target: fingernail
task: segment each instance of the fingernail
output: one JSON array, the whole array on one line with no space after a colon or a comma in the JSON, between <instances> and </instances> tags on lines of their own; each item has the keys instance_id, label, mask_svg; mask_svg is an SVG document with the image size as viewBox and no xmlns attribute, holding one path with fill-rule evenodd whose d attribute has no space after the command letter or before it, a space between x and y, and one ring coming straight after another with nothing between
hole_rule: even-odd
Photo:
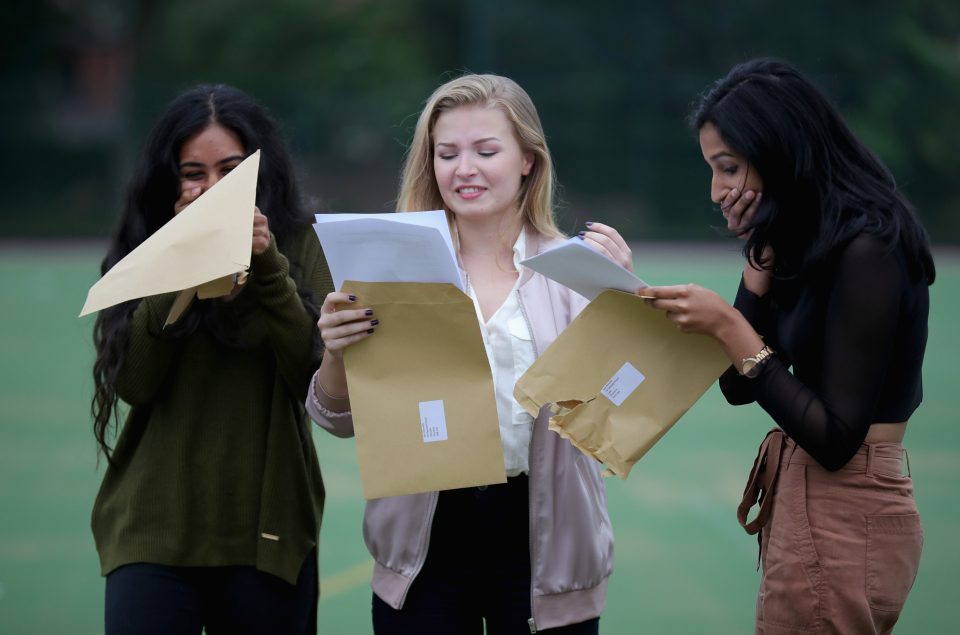
<instances>
[{"instance_id":1,"label":"fingernail","mask_svg":"<svg viewBox=\"0 0 960 635\"><path fill-rule=\"evenodd\" d=\"M587 227L591 227L593 223L594 222L587 222L585 224Z\"/></svg>"},{"instance_id":2,"label":"fingernail","mask_svg":"<svg viewBox=\"0 0 960 635\"><path fill-rule=\"evenodd\" d=\"M739 194L739 190L737 188L733 188L730 192L731 195L737 195Z\"/></svg>"},{"instance_id":3,"label":"fingernail","mask_svg":"<svg viewBox=\"0 0 960 635\"><path fill-rule=\"evenodd\" d=\"M374 329L371 328L371 329L366 330L367 334L372 334L374 333Z\"/></svg>"},{"instance_id":4,"label":"fingernail","mask_svg":"<svg viewBox=\"0 0 960 635\"><path fill-rule=\"evenodd\" d=\"M753 200L753 198L757 195L752 191L748 191L744 194L744 198L747 200Z\"/></svg>"},{"instance_id":5,"label":"fingernail","mask_svg":"<svg viewBox=\"0 0 960 635\"><path fill-rule=\"evenodd\" d=\"M356 296L351 294L351 295L348 296L349 301L353 302L357 300Z\"/></svg>"},{"instance_id":6,"label":"fingernail","mask_svg":"<svg viewBox=\"0 0 960 635\"><path fill-rule=\"evenodd\" d=\"M378 319L375 319L370 321L371 326L376 326L380 323Z\"/></svg>"},{"instance_id":7,"label":"fingernail","mask_svg":"<svg viewBox=\"0 0 960 635\"><path fill-rule=\"evenodd\" d=\"M368 309L365 311L365 315L367 316L371 316L373 315L373 311L372 309Z\"/></svg>"},{"instance_id":8,"label":"fingernail","mask_svg":"<svg viewBox=\"0 0 960 635\"><path fill-rule=\"evenodd\" d=\"M579 233L578 231L577 237L582 239L585 237L585 233L584 231L580 231Z\"/></svg>"}]
</instances>

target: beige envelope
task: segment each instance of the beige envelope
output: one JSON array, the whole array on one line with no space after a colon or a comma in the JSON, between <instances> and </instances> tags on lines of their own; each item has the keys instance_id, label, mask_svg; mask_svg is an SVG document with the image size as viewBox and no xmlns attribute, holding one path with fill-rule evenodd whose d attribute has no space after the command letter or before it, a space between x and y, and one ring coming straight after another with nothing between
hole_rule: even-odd
<instances>
[{"instance_id":1,"label":"beige envelope","mask_svg":"<svg viewBox=\"0 0 960 635\"><path fill-rule=\"evenodd\" d=\"M175 291L181 291L167 319L168 324L174 322L196 296L201 298L218 297L230 293L235 278L242 282L250 265L253 220L260 155L259 150L250 156L116 264L90 289L81 316L133 299Z\"/></svg>"},{"instance_id":2,"label":"beige envelope","mask_svg":"<svg viewBox=\"0 0 960 635\"><path fill-rule=\"evenodd\" d=\"M543 404L553 403L550 427L586 454L604 463L609 471L625 479L633 465L673 426L730 364L718 344L707 336L681 333L660 311L646 305L641 297L620 291L606 290L594 299L517 382L513 396L534 417Z\"/></svg>"},{"instance_id":3,"label":"beige envelope","mask_svg":"<svg viewBox=\"0 0 960 635\"><path fill-rule=\"evenodd\" d=\"M505 470L492 377L472 299L451 284L345 281L342 291L357 295L360 305L373 308L380 323L374 336L347 347L344 355L364 497L368 499L506 482Z\"/></svg>"}]
</instances>

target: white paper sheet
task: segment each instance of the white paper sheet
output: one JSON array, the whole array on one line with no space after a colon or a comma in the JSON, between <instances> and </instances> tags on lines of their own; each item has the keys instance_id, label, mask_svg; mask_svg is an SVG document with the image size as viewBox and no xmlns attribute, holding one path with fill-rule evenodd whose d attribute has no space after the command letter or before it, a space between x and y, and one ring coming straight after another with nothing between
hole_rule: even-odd
<instances>
[{"instance_id":1,"label":"white paper sheet","mask_svg":"<svg viewBox=\"0 0 960 635\"><path fill-rule=\"evenodd\" d=\"M452 283L462 291L464 286L457 263L446 215L443 209L425 212L351 214L353 213L317 214L314 228L321 243L335 286L339 290L345 280L364 282L415 282Z\"/></svg>"},{"instance_id":2,"label":"white paper sheet","mask_svg":"<svg viewBox=\"0 0 960 635\"><path fill-rule=\"evenodd\" d=\"M579 238L573 237L557 247L522 261L521 264L571 289L590 300L592 300L605 289L614 289L631 293L649 285L627 270L615 263L599 252L590 247Z\"/></svg>"}]
</instances>

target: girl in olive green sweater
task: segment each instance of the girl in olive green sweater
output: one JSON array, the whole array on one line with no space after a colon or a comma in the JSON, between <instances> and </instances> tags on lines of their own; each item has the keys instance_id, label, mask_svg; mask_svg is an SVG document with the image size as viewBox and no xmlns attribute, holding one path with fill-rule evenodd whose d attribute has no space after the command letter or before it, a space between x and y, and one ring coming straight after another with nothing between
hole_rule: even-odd
<instances>
[{"instance_id":1,"label":"girl in olive green sweater","mask_svg":"<svg viewBox=\"0 0 960 635\"><path fill-rule=\"evenodd\" d=\"M279 130L262 108L243 92L226 86L197 86L174 99L149 136L128 191L126 207L101 268L104 273L256 149L261 153L249 278L225 298L197 301L176 325L162 328L176 293L154 296L102 310L95 325L95 392L92 405L95 437L109 462L93 511L92 526L106 582L106 633L256 632L301 633L314 630L318 594L316 552L324 495L320 471L303 405L310 379L321 358L321 345L316 334L316 300L333 289L323 255L300 199ZM129 407L114 448L110 445L121 399Z\"/></svg>"}]
</instances>

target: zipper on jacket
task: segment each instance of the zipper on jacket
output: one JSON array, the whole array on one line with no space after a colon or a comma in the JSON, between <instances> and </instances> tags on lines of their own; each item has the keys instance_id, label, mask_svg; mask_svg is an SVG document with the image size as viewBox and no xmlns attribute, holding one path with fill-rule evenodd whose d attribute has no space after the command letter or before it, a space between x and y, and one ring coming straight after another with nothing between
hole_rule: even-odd
<instances>
[{"instance_id":1,"label":"zipper on jacket","mask_svg":"<svg viewBox=\"0 0 960 635\"><path fill-rule=\"evenodd\" d=\"M405 589L400 601L401 609L405 603L406 596L419 574L425 564L432 535L432 523L435 515L439 500L439 492L429 492L432 496L431 505L426 524L425 539L422 543L422 550L421 548L422 557L415 568L411 576L410 582Z\"/></svg>"}]
</instances>

